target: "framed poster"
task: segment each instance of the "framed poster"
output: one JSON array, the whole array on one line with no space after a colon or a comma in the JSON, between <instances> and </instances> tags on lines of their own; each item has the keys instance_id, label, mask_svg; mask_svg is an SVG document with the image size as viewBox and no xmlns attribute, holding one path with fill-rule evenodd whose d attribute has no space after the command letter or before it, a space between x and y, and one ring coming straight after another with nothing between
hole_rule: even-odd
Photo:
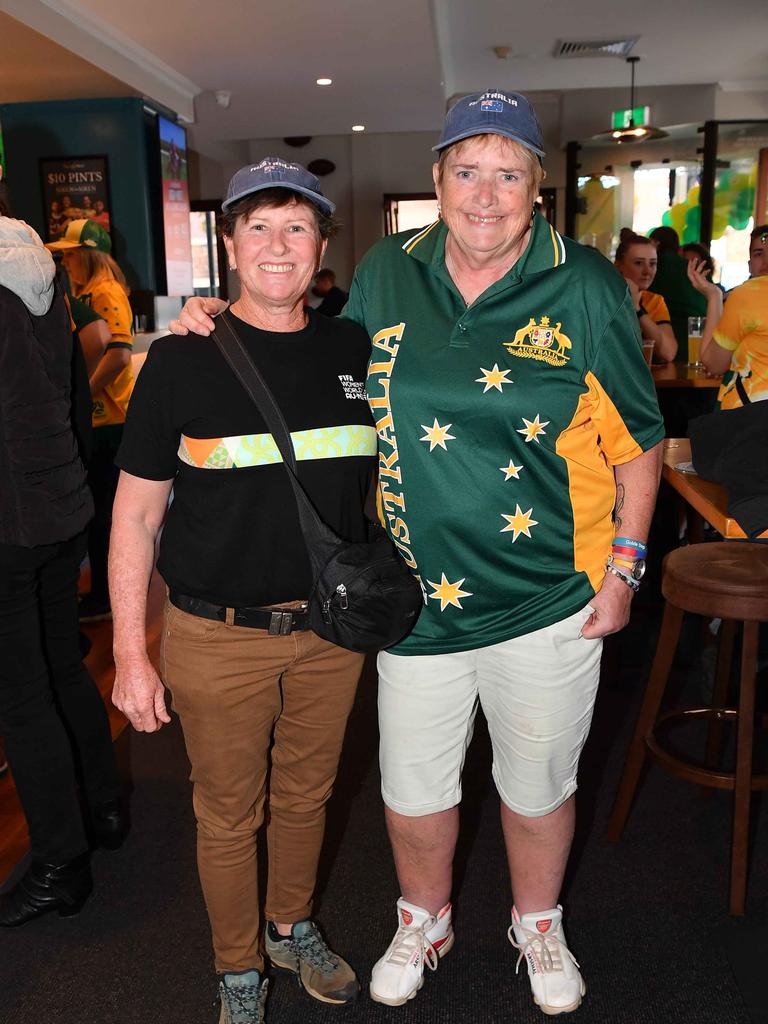
<instances>
[{"instance_id":1,"label":"framed poster","mask_svg":"<svg viewBox=\"0 0 768 1024\"><path fill-rule=\"evenodd\" d=\"M106 156L90 156L86 157L63 157L43 158L39 160L42 185L47 241L55 241L63 235L70 221L87 218L95 221L111 234L111 209Z\"/></svg>"},{"instance_id":2,"label":"framed poster","mask_svg":"<svg viewBox=\"0 0 768 1024\"><path fill-rule=\"evenodd\" d=\"M188 177L188 166L185 129L158 114L162 186L162 193L167 296L189 296L194 294Z\"/></svg>"}]
</instances>

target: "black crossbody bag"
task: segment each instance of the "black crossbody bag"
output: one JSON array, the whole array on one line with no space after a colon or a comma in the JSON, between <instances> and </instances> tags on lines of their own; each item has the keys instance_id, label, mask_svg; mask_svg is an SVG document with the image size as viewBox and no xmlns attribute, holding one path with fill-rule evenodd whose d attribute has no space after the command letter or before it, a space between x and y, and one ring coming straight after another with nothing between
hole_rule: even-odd
<instances>
[{"instance_id":1,"label":"black crossbody bag","mask_svg":"<svg viewBox=\"0 0 768 1024\"><path fill-rule=\"evenodd\" d=\"M410 572L393 544L379 524L369 523L370 536L367 542L350 542L341 538L322 520L298 478L294 449L282 412L250 356L225 316L220 316L215 323L224 325L224 332L213 331L212 337L229 365L263 417L282 456L294 493L314 579L309 601L309 621L311 629L320 636L346 649L367 653L389 647L403 639L412 629L423 606L423 594L419 582Z\"/></svg>"}]
</instances>

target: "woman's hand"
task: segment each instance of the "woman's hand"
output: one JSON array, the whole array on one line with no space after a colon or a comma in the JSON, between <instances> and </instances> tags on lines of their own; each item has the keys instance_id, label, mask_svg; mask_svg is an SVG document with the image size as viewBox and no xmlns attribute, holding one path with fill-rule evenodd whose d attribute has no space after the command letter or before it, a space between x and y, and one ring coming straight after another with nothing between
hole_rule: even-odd
<instances>
[{"instance_id":1,"label":"woman's hand","mask_svg":"<svg viewBox=\"0 0 768 1024\"><path fill-rule=\"evenodd\" d=\"M631 600L634 592L628 585L610 573L606 573L600 589L589 602L594 611L582 628L582 636L586 639L596 639L620 631L629 622Z\"/></svg>"},{"instance_id":2,"label":"woman's hand","mask_svg":"<svg viewBox=\"0 0 768 1024\"><path fill-rule=\"evenodd\" d=\"M222 299L193 296L188 299L183 308L178 319L172 320L168 325L171 332L178 335L186 335L190 332L208 337L215 327L212 317L218 314L228 307L228 303Z\"/></svg>"},{"instance_id":3,"label":"woman's hand","mask_svg":"<svg viewBox=\"0 0 768 1024\"><path fill-rule=\"evenodd\" d=\"M709 271L704 270L705 264L703 260L693 259L687 263L687 272L689 280L695 289L702 294L708 297L713 294L721 292L716 284L709 279Z\"/></svg>"}]
</instances>

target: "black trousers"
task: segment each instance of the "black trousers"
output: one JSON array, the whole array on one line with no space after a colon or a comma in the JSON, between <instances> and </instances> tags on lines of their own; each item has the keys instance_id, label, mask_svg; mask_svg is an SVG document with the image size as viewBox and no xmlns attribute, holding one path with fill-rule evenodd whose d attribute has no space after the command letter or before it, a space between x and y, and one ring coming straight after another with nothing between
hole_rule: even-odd
<instances>
[{"instance_id":1,"label":"black trousers","mask_svg":"<svg viewBox=\"0 0 768 1024\"><path fill-rule=\"evenodd\" d=\"M77 587L80 565L86 550L85 532L66 542L29 548L0 544L0 731L6 739L7 755L29 828L33 858L52 863L64 863L88 849L78 792L78 782L90 807L119 797L120 787L106 710L97 688L80 655L79 642Z\"/></svg>"}]
</instances>

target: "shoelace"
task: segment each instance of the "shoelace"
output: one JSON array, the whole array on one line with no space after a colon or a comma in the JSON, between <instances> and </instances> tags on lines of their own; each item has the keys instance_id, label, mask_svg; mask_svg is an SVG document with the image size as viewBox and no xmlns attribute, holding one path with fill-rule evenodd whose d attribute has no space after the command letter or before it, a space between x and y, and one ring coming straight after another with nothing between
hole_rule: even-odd
<instances>
[{"instance_id":1,"label":"shoelace","mask_svg":"<svg viewBox=\"0 0 768 1024\"><path fill-rule=\"evenodd\" d=\"M400 967L406 966L414 950L420 948L423 955L424 963L433 971L437 970L439 956L431 941L427 938L424 926L416 928L400 926L390 946L386 961Z\"/></svg>"},{"instance_id":2,"label":"shoelace","mask_svg":"<svg viewBox=\"0 0 768 1024\"><path fill-rule=\"evenodd\" d=\"M518 925L526 936L526 941L520 945L516 940L513 924L509 926L508 937L513 947L519 951L515 972L518 973L520 964L526 957L530 949L542 973L549 973L562 972L563 968L562 958L564 954L578 969L580 966L568 947L559 938L556 934L547 935L533 932Z\"/></svg>"},{"instance_id":3,"label":"shoelace","mask_svg":"<svg viewBox=\"0 0 768 1024\"><path fill-rule=\"evenodd\" d=\"M288 940L289 948L302 960L309 962L312 967L324 974L331 974L339 967L339 957L331 951L318 931L314 927L306 933L298 938L292 937Z\"/></svg>"},{"instance_id":4,"label":"shoelace","mask_svg":"<svg viewBox=\"0 0 768 1024\"><path fill-rule=\"evenodd\" d=\"M230 1024L264 1024L264 1013L268 984L268 980L264 979L260 985L242 985L235 988L229 988L222 981L219 986L220 998L225 1004Z\"/></svg>"}]
</instances>

